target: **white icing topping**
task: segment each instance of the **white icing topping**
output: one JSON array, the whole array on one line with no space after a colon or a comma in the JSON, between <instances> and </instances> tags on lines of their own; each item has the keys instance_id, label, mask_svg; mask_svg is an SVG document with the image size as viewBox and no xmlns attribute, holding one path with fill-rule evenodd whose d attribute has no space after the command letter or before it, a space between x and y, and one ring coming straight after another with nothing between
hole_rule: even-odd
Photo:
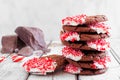
<instances>
[{"instance_id":1,"label":"white icing topping","mask_svg":"<svg viewBox=\"0 0 120 80\"><path fill-rule=\"evenodd\" d=\"M71 59L75 61L79 61L82 57L81 55L79 56L74 56L71 54L67 55L64 57Z\"/></svg>"},{"instance_id":2,"label":"white icing topping","mask_svg":"<svg viewBox=\"0 0 120 80\"><path fill-rule=\"evenodd\" d=\"M76 32L65 32L67 33L63 33L61 36L61 40L70 41L74 42L75 41L79 41L80 39L79 34Z\"/></svg>"}]
</instances>

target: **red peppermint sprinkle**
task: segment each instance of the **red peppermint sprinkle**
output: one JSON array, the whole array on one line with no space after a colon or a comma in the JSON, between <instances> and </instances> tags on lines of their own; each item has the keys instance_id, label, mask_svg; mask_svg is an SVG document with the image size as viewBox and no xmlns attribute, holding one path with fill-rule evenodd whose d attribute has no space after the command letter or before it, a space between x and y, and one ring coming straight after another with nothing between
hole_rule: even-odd
<instances>
[{"instance_id":1,"label":"red peppermint sprinkle","mask_svg":"<svg viewBox=\"0 0 120 80\"><path fill-rule=\"evenodd\" d=\"M109 48L110 48L110 43L108 42L104 39L100 39L96 40L90 41L87 42L88 46L96 49L100 51L104 51Z\"/></svg>"},{"instance_id":2,"label":"red peppermint sprinkle","mask_svg":"<svg viewBox=\"0 0 120 80\"><path fill-rule=\"evenodd\" d=\"M13 62L18 62L22 61L25 57L24 56L20 56L16 54L13 54L11 57L11 58Z\"/></svg>"},{"instance_id":3,"label":"red peppermint sprinkle","mask_svg":"<svg viewBox=\"0 0 120 80\"><path fill-rule=\"evenodd\" d=\"M76 50L70 47L67 46L63 48L62 51L63 56L66 56L72 54L70 55L77 56L83 56L83 54L80 50Z\"/></svg>"},{"instance_id":4,"label":"red peppermint sprinkle","mask_svg":"<svg viewBox=\"0 0 120 80\"><path fill-rule=\"evenodd\" d=\"M39 72L43 74L46 74L46 72L51 72L52 70L52 73L55 69L57 65L55 61L50 58L46 57L42 58L44 57L40 58L35 58L35 57L31 59L24 63L23 66L27 72L29 72L33 69L37 69L38 71L36 72Z\"/></svg>"},{"instance_id":5,"label":"red peppermint sprinkle","mask_svg":"<svg viewBox=\"0 0 120 80\"><path fill-rule=\"evenodd\" d=\"M92 24L88 26L96 30L97 29L102 29L103 31L103 33L105 33L109 34L109 31L110 27L104 23L103 22L99 22L101 23Z\"/></svg>"},{"instance_id":6,"label":"red peppermint sprinkle","mask_svg":"<svg viewBox=\"0 0 120 80\"><path fill-rule=\"evenodd\" d=\"M109 56L106 56L105 58L98 60L94 61L94 62L92 66L92 68L97 69L102 68L106 68L107 67L107 63L111 61Z\"/></svg>"},{"instance_id":7,"label":"red peppermint sprinkle","mask_svg":"<svg viewBox=\"0 0 120 80\"><path fill-rule=\"evenodd\" d=\"M82 69L79 67L77 67L71 64L70 64L66 65L66 66L64 70L65 71L71 73L80 73Z\"/></svg>"},{"instance_id":8,"label":"red peppermint sprinkle","mask_svg":"<svg viewBox=\"0 0 120 80\"><path fill-rule=\"evenodd\" d=\"M4 61L5 60L5 56L1 56L3 57L0 57L0 63Z\"/></svg>"},{"instance_id":9,"label":"red peppermint sprinkle","mask_svg":"<svg viewBox=\"0 0 120 80\"><path fill-rule=\"evenodd\" d=\"M74 42L75 41L79 41L80 39L79 34L76 32L66 32L61 35L61 40L65 41L63 40L70 41Z\"/></svg>"},{"instance_id":10,"label":"red peppermint sprinkle","mask_svg":"<svg viewBox=\"0 0 120 80\"><path fill-rule=\"evenodd\" d=\"M63 19L62 20L62 24L65 25L75 25L84 24L85 23L86 15L84 14L75 16L69 17L67 17Z\"/></svg>"}]
</instances>

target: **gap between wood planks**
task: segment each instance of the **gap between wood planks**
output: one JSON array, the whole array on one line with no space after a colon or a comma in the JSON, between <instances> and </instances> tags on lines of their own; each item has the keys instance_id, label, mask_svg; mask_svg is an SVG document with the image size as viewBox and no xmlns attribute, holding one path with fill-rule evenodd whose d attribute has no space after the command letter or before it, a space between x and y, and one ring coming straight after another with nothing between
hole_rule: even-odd
<instances>
[{"instance_id":1,"label":"gap between wood planks","mask_svg":"<svg viewBox=\"0 0 120 80\"><path fill-rule=\"evenodd\" d=\"M120 56L115 52L113 48L112 47L110 51L112 55L119 64L120 66Z\"/></svg>"}]
</instances>

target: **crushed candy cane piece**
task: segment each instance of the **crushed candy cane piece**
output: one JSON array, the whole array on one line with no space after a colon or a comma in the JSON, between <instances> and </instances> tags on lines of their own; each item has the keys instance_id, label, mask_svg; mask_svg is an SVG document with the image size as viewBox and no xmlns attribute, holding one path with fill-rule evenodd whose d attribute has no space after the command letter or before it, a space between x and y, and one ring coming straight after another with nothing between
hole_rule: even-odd
<instances>
[{"instance_id":1,"label":"crushed candy cane piece","mask_svg":"<svg viewBox=\"0 0 120 80\"><path fill-rule=\"evenodd\" d=\"M20 56L16 54L12 54L14 55L11 55L11 58L13 62L18 62L22 61L25 57L24 56Z\"/></svg>"},{"instance_id":2,"label":"crushed candy cane piece","mask_svg":"<svg viewBox=\"0 0 120 80\"><path fill-rule=\"evenodd\" d=\"M46 75L47 72L54 72L55 69L57 65L55 61L50 58L46 57L36 58L35 56L34 58L30 59L23 64L23 66L27 72L35 72L39 73L43 75Z\"/></svg>"},{"instance_id":3,"label":"crushed candy cane piece","mask_svg":"<svg viewBox=\"0 0 120 80\"><path fill-rule=\"evenodd\" d=\"M4 61L5 60L5 56L1 56L0 59L0 63Z\"/></svg>"}]
</instances>

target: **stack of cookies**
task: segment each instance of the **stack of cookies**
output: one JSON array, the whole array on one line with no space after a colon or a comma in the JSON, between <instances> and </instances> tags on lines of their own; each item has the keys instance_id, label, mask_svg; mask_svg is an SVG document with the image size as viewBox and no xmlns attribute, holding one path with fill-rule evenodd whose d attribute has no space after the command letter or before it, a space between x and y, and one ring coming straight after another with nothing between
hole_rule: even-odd
<instances>
[{"instance_id":1,"label":"stack of cookies","mask_svg":"<svg viewBox=\"0 0 120 80\"><path fill-rule=\"evenodd\" d=\"M67 59L68 63L65 68L65 71L70 73L77 74L89 75L100 74L106 72L106 71L108 67L108 63L110 60L110 59L107 52L110 48L110 44L108 40L106 39L110 37L109 33L109 29L110 29L106 24L105 22L108 20L106 16L104 15L86 16L88 15L83 14L81 15L74 16L70 17L67 17L63 19L62 20L62 27L63 29L60 34L61 41L65 46L62 50L62 55Z\"/></svg>"}]
</instances>

